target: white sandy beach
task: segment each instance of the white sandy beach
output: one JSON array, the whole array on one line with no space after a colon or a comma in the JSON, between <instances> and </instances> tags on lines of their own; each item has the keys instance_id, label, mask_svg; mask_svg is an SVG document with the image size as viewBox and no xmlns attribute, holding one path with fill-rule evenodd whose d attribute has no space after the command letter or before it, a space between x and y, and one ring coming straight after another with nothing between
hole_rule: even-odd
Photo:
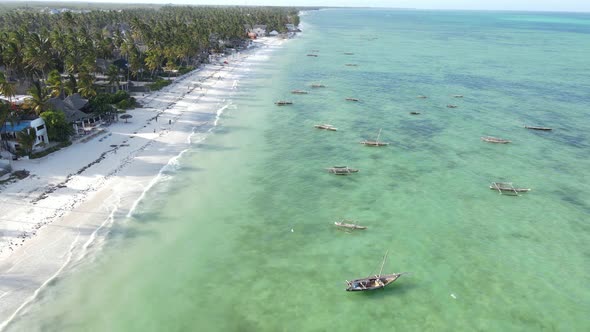
<instances>
[{"instance_id":1,"label":"white sandy beach","mask_svg":"<svg viewBox=\"0 0 590 332\"><path fill-rule=\"evenodd\" d=\"M190 145L203 139L217 124L221 112L231 104L231 96L239 86L239 81L248 74L249 61L266 59L284 41L277 38L264 38L255 42L259 46L228 58L229 65L207 65L182 77L163 89L137 98L143 107L127 112L133 116L127 124L122 120L107 127L103 133L86 142L79 142L41 159L14 161L13 170L27 169L31 174L27 178L0 188L0 330L4 329L38 294L52 280L64 270L70 268L89 254L90 249L96 250L104 240L112 223L130 215L147 190L160 179L161 171L173 164Z\"/></svg>"}]
</instances>

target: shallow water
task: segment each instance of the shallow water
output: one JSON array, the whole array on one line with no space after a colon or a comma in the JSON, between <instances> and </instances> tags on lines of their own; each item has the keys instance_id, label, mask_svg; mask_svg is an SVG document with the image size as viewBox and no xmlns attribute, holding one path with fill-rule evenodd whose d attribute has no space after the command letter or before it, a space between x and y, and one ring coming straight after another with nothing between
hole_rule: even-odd
<instances>
[{"instance_id":1,"label":"shallow water","mask_svg":"<svg viewBox=\"0 0 590 332\"><path fill-rule=\"evenodd\" d=\"M580 331L590 329L590 250L590 211L588 171L590 167L590 69L589 64L590 14L575 14L399 11L391 10L321 10L303 17L304 33L265 61L252 66L252 75L244 79L212 135L186 153L170 179L155 186L128 221L121 218L103 252L91 263L75 268L44 292L39 300L12 326L12 330L77 331L227 331L490 330L549 330ZM344 281L377 272L383 253L390 251L384 272L412 271L385 289L368 293L346 293ZM533 190L518 197L506 197L488 189L491 181L510 181ZM370 228L366 231L346 233L333 228L333 221L346 217ZM342 178L325 173L324 167L346 165L360 169L360 173ZM383 148L365 148L359 141L374 138L382 127L380 139L392 144ZM508 145L482 143L480 135L512 139ZM553 132L537 132L524 129L523 124L554 127ZM316 131L314 123L333 123L338 132ZM294 100L293 106L277 107L272 103L280 99ZM292 89L310 90L309 95L290 95ZM311 82L322 82L326 89L310 89ZM344 101L347 96L362 99L357 103ZM318 57L305 56L316 49Z\"/></svg>"}]
</instances>

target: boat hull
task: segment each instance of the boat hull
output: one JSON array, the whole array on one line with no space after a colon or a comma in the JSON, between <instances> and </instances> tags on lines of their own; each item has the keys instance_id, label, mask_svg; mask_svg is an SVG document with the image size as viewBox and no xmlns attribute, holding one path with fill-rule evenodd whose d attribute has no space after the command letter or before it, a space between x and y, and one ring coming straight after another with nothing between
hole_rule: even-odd
<instances>
[{"instance_id":1,"label":"boat hull","mask_svg":"<svg viewBox=\"0 0 590 332\"><path fill-rule=\"evenodd\" d=\"M361 291L369 291L383 288L397 280L404 273L397 273L395 274L383 275L357 279L347 282L348 284L346 291L352 291L350 292Z\"/></svg>"},{"instance_id":2,"label":"boat hull","mask_svg":"<svg viewBox=\"0 0 590 332\"><path fill-rule=\"evenodd\" d=\"M368 229L366 228L368 227L355 224L352 224L340 222L334 222L334 224L338 227L340 227L350 229L354 229L363 230Z\"/></svg>"}]
</instances>

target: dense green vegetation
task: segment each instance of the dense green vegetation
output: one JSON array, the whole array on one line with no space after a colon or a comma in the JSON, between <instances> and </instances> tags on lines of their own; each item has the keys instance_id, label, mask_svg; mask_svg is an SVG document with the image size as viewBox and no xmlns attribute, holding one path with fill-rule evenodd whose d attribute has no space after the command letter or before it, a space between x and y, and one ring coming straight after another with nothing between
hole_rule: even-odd
<instances>
[{"instance_id":1,"label":"dense green vegetation","mask_svg":"<svg viewBox=\"0 0 590 332\"><path fill-rule=\"evenodd\" d=\"M134 79L148 75L154 78L164 70L177 70L182 67L193 67L206 60L211 51L221 51L224 47L240 45L246 38L245 25L266 24L269 30L286 31L285 23L299 24L297 10L292 8L264 7L181 7L165 6L158 9L96 10L84 13L67 12L59 14L51 14L30 10L14 10L0 14L0 63L10 81L20 80L45 82L53 69L69 78L63 80L53 72L50 84L64 94L77 92L88 98L97 94L92 85L96 73L105 74L111 84L118 85L120 74ZM119 66L111 65L105 68L97 64L104 60L112 62L118 59L125 59ZM59 91L54 88L54 95Z\"/></svg>"}]
</instances>

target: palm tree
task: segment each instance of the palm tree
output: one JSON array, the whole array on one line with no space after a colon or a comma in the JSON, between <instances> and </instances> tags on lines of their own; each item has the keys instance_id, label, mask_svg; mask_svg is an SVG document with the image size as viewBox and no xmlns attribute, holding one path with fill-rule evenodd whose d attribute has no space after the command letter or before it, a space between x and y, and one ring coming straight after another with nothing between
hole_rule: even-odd
<instances>
[{"instance_id":1,"label":"palm tree","mask_svg":"<svg viewBox=\"0 0 590 332\"><path fill-rule=\"evenodd\" d=\"M26 128L21 131L17 133L17 140L19 144L19 148L23 155L30 155L31 152L36 141L36 130L33 128Z\"/></svg>"},{"instance_id":2,"label":"palm tree","mask_svg":"<svg viewBox=\"0 0 590 332\"><path fill-rule=\"evenodd\" d=\"M112 86L116 85L118 91L120 88L120 83L119 68L111 63L108 68L106 74L108 79L108 83Z\"/></svg>"},{"instance_id":3,"label":"palm tree","mask_svg":"<svg viewBox=\"0 0 590 332\"><path fill-rule=\"evenodd\" d=\"M46 87L42 85L40 81L33 81L33 82L28 92L31 95L25 101L28 107L32 110L38 115L42 113L46 109L47 105L47 100L49 99L49 95Z\"/></svg>"},{"instance_id":4,"label":"palm tree","mask_svg":"<svg viewBox=\"0 0 590 332\"><path fill-rule=\"evenodd\" d=\"M58 71L58 70L53 69L50 73L49 71L48 77L46 83L52 97L63 97L64 91L64 83L61 76Z\"/></svg>"},{"instance_id":5,"label":"palm tree","mask_svg":"<svg viewBox=\"0 0 590 332\"><path fill-rule=\"evenodd\" d=\"M7 98L11 103L13 97L16 95L16 85L13 83L7 81L5 76L3 72L0 72L0 94Z\"/></svg>"},{"instance_id":6,"label":"palm tree","mask_svg":"<svg viewBox=\"0 0 590 332\"><path fill-rule=\"evenodd\" d=\"M89 98L97 95L97 93L95 89L94 88L94 78L89 73L85 72L80 72L79 74L78 87L78 91L82 97L87 98Z\"/></svg>"}]
</instances>

